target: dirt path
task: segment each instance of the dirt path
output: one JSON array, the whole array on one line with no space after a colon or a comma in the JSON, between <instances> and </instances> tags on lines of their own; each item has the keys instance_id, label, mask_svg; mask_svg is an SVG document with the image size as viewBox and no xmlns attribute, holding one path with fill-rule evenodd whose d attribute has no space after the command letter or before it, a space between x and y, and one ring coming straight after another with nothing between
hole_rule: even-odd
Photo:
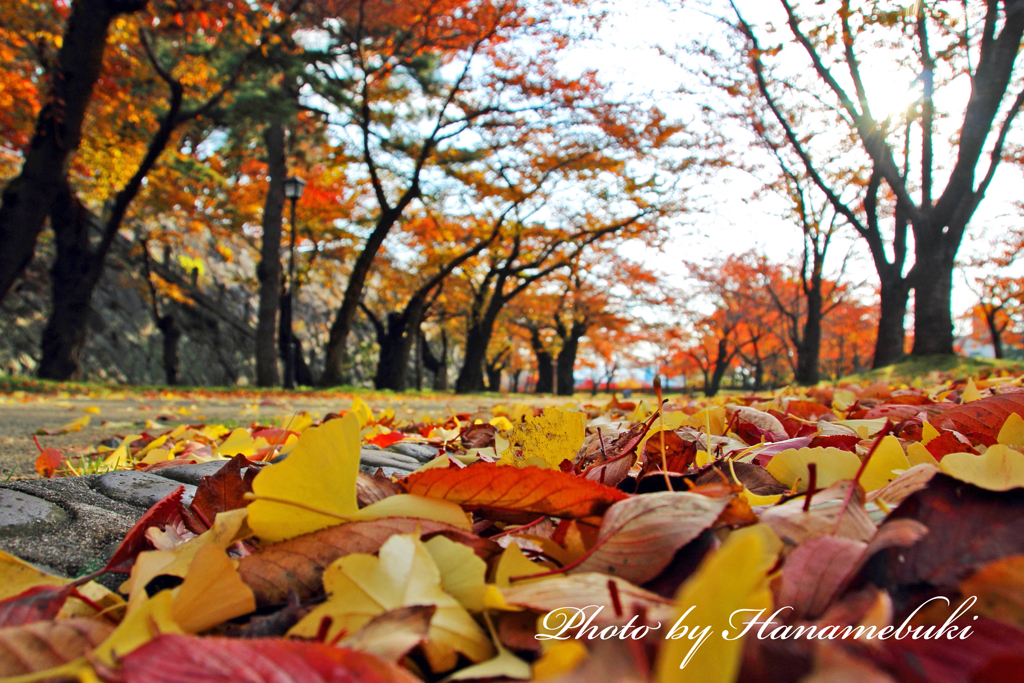
<instances>
[{"instance_id":1,"label":"dirt path","mask_svg":"<svg viewBox=\"0 0 1024 683\"><path fill-rule=\"evenodd\" d=\"M111 438L140 433L150 420L149 432L162 432L184 422L191 424L218 423L234 427L254 422L265 424L286 421L297 411L306 411L315 417L350 408L351 398L335 396L328 397L300 396L267 399L216 397L192 400L175 397L160 398L129 396L115 400L83 397L25 396L0 394L0 480L36 477L34 464L38 451L31 437L40 429L55 430L75 419L90 415L89 425L80 431L59 435L37 435L42 447L53 447L72 455ZM532 396L447 396L438 398L409 395L372 395L363 397L374 411L394 409L398 418L414 419L425 412L435 417L453 413L471 413L500 404L510 405L518 401L540 406L567 400ZM98 408L98 414L86 412L87 408Z\"/></svg>"}]
</instances>

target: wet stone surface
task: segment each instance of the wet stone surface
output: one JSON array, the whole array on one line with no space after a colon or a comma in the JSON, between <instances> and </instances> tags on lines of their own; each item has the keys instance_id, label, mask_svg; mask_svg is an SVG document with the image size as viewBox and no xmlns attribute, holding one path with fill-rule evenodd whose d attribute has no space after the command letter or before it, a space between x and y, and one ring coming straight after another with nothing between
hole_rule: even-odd
<instances>
[{"instance_id":1,"label":"wet stone surface","mask_svg":"<svg viewBox=\"0 0 1024 683\"><path fill-rule=\"evenodd\" d=\"M28 494L18 491L0 489L0 535L38 531L42 530L51 525L61 524L68 518L62 507Z\"/></svg>"}]
</instances>

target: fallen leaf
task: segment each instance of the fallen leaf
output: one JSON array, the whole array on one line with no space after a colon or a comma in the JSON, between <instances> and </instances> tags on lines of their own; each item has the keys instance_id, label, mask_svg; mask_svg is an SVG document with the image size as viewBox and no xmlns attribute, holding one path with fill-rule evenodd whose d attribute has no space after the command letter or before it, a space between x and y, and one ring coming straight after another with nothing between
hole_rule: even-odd
<instances>
[{"instance_id":1,"label":"fallen leaf","mask_svg":"<svg viewBox=\"0 0 1024 683\"><path fill-rule=\"evenodd\" d=\"M989 447L984 454L954 453L947 455L940 461L939 466L944 473L964 482L970 483L990 491L1005 491L1016 488L1024 487L1024 454L1001 444L996 444Z\"/></svg>"},{"instance_id":2,"label":"fallen leaf","mask_svg":"<svg viewBox=\"0 0 1024 683\"><path fill-rule=\"evenodd\" d=\"M768 526L754 525L731 533L721 547L702 562L696 574L683 584L676 599L674 621L666 625L665 639L657 657L655 680L659 683L678 681L699 681L703 683L732 683L736 678L741 661L743 638L737 637L744 627L745 621L755 617L760 609L770 614L772 602L768 573L775 563L782 544Z\"/></svg>"},{"instance_id":3,"label":"fallen leaf","mask_svg":"<svg viewBox=\"0 0 1024 683\"><path fill-rule=\"evenodd\" d=\"M91 415L87 414L69 422L54 430L38 429L36 433L40 435L60 435L80 431L89 425L91 420Z\"/></svg>"},{"instance_id":4,"label":"fallen leaf","mask_svg":"<svg viewBox=\"0 0 1024 683\"><path fill-rule=\"evenodd\" d=\"M241 581L232 562L222 548L211 544L200 547L191 563L183 583L174 590L174 599L171 617L186 633L197 633L211 628L228 620L253 612L256 607L253 591Z\"/></svg>"},{"instance_id":5,"label":"fallen leaf","mask_svg":"<svg viewBox=\"0 0 1024 683\"><path fill-rule=\"evenodd\" d=\"M189 508L199 515L208 528L218 513L246 507L248 503L244 496L252 491L252 483L258 471L244 455L236 455L214 474L203 478L200 482ZM248 468L243 476L242 468Z\"/></svg>"},{"instance_id":6,"label":"fallen leaf","mask_svg":"<svg viewBox=\"0 0 1024 683\"><path fill-rule=\"evenodd\" d=\"M522 466L529 464L542 464L551 469L557 470L564 460L573 461L583 443L585 436L586 415L582 413L562 410L552 406L545 409L542 415L535 417L526 417L525 422L515 426L506 436L510 446L501 453L501 460L509 465Z\"/></svg>"},{"instance_id":7,"label":"fallen leaf","mask_svg":"<svg viewBox=\"0 0 1024 683\"><path fill-rule=\"evenodd\" d=\"M835 536L820 536L797 546L786 558L782 571L781 585L778 592L778 603L793 608L785 616L793 619L815 618L821 615L847 580L859 567L859 561L868 544L863 542Z\"/></svg>"},{"instance_id":8,"label":"fallen leaf","mask_svg":"<svg viewBox=\"0 0 1024 683\"><path fill-rule=\"evenodd\" d=\"M625 579L635 584L643 584L659 575L671 561L677 550L694 539L703 531L712 525L730 502L731 497L712 498L689 492L661 492L632 497L612 505L604 515L593 553L576 568L573 572L600 572Z\"/></svg>"},{"instance_id":9,"label":"fallen leaf","mask_svg":"<svg viewBox=\"0 0 1024 683\"><path fill-rule=\"evenodd\" d=\"M387 433L382 433L368 439L367 442L384 449L392 445L401 441L406 437L400 432L392 431Z\"/></svg>"},{"instance_id":10,"label":"fallen leaf","mask_svg":"<svg viewBox=\"0 0 1024 683\"><path fill-rule=\"evenodd\" d=\"M914 520L924 525L930 532L910 547L886 548L870 559L861 573L863 578L890 592L899 603L899 609L917 608L923 590L930 596L931 589L954 588L985 564L1013 555L1024 554L1024 490L1018 489L1002 492L988 491L956 480L944 474L936 474L923 489L907 497L887 518L880 528L879 533L888 525L904 519Z\"/></svg>"},{"instance_id":11,"label":"fallen leaf","mask_svg":"<svg viewBox=\"0 0 1024 683\"><path fill-rule=\"evenodd\" d=\"M398 494L400 490L398 486L388 478L377 474L371 476L359 471L357 475L357 502L360 507L365 507L388 497Z\"/></svg>"},{"instance_id":12,"label":"fallen leaf","mask_svg":"<svg viewBox=\"0 0 1024 683\"><path fill-rule=\"evenodd\" d=\"M545 614L562 608L587 609L587 614L597 613L591 623L603 626L627 622L630 616L645 613L650 624L665 621L671 616L673 602L624 580L597 573L584 573L519 582L509 587L500 589L505 602L511 606L527 608ZM623 611L621 615L616 615L616 603L609 585L614 584L618 602Z\"/></svg>"},{"instance_id":13,"label":"fallen leaf","mask_svg":"<svg viewBox=\"0 0 1024 683\"><path fill-rule=\"evenodd\" d=\"M10 628L0 629L0 677L13 677L45 671L74 662L103 642L115 630L111 624L103 620L77 618L52 621L43 621Z\"/></svg>"},{"instance_id":14,"label":"fallen leaf","mask_svg":"<svg viewBox=\"0 0 1024 683\"><path fill-rule=\"evenodd\" d=\"M940 427L945 425L947 429L953 429L973 438L987 446L997 443L998 435L1009 416L1014 413L1024 416L1024 393L1016 392L995 395L951 408L943 413L935 421Z\"/></svg>"},{"instance_id":15,"label":"fallen leaf","mask_svg":"<svg viewBox=\"0 0 1024 683\"><path fill-rule=\"evenodd\" d=\"M853 479L860 468L861 461L854 453L836 448L803 448L787 450L774 456L766 468L769 474L786 486L795 487L797 492L806 492L809 480L808 464L815 463L817 467L817 488L826 488L841 480Z\"/></svg>"},{"instance_id":16,"label":"fallen leaf","mask_svg":"<svg viewBox=\"0 0 1024 683\"><path fill-rule=\"evenodd\" d=\"M179 509L185 489L183 485L178 487L152 506L133 526L122 540L105 566L105 571L116 572L129 572L139 553L153 548L152 542L146 537L146 533L149 528L154 527L161 529L172 523L182 519Z\"/></svg>"},{"instance_id":17,"label":"fallen leaf","mask_svg":"<svg viewBox=\"0 0 1024 683\"><path fill-rule=\"evenodd\" d=\"M459 653L476 663L485 660L495 654L490 639L457 600L442 590L440 572L426 547L414 535L394 535L380 547L379 557L365 554L350 554L334 562L324 571L323 580L329 599L310 613L288 633L293 636L312 637L318 635L323 617L332 619L327 635L328 640L343 631L353 633L375 616L389 610L412 605L432 605L437 606L423 650L434 672L447 671L455 666Z\"/></svg>"},{"instance_id":18,"label":"fallen leaf","mask_svg":"<svg viewBox=\"0 0 1024 683\"><path fill-rule=\"evenodd\" d=\"M475 554L471 548L440 535L432 538L424 544L438 568L441 579L441 585L444 591L456 599L470 612L482 612L485 605L487 564Z\"/></svg>"},{"instance_id":19,"label":"fallen leaf","mask_svg":"<svg viewBox=\"0 0 1024 683\"><path fill-rule=\"evenodd\" d=\"M183 681L217 681L245 683L339 683L343 682L376 683L417 683L417 679L403 669L368 654L324 644L275 639L240 640L224 638L199 638L180 635L161 635L125 656L121 663L124 683L179 683Z\"/></svg>"},{"instance_id":20,"label":"fallen leaf","mask_svg":"<svg viewBox=\"0 0 1024 683\"><path fill-rule=\"evenodd\" d=\"M434 605L416 605L391 610L373 618L357 632L343 639L338 645L346 648L371 654L385 661L396 663L427 638L430 622L436 610Z\"/></svg>"},{"instance_id":21,"label":"fallen leaf","mask_svg":"<svg viewBox=\"0 0 1024 683\"><path fill-rule=\"evenodd\" d=\"M900 473L910 469L910 464L898 439L892 436L886 436L881 440L864 469L859 480L860 485L869 492L883 487L898 477Z\"/></svg>"},{"instance_id":22,"label":"fallen leaf","mask_svg":"<svg viewBox=\"0 0 1024 683\"><path fill-rule=\"evenodd\" d=\"M44 585L32 587L19 594L0 601L0 628L6 628L20 626L30 623L54 619L61 610L74 587L68 586L49 586Z\"/></svg>"},{"instance_id":23,"label":"fallen leaf","mask_svg":"<svg viewBox=\"0 0 1024 683\"><path fill-rule=\"evenodd\" d=\"M40 586L62 586L70 580L49 574L27 563L12 555L0 550L0 600L5 600L19 595L30 588Z\"/></svg>"},{"instance_id":24,"label":"fallen leaf","mask_svg":"<svg viewBox=\"0 0 1024 683\"><path fill-rule=\"evenodd\" d=\"M571 474L532 467L515 468L482 462L463 468L432 469L412 474L400 483L407 493L441 499L460 505L467 510L501 510L541 514L565 518L578 518L599 515L614 503L627 497L625 493Z\"/></svg>"},{"instance_id":25,"label":"fallen leaf","mask_svg":"<svg viewBox=\"0 0 1024 683\"><path fill-rule=\"evenodd\" d=\"M242 579L253 591L259 606L285 604L289 591L294 591L303 602L323 593L322 575L325 568L336 560L352 553L372 554L377 552L387 539L396 534L407 534L419 530L424 534L451 529L446 525L436 522L406 518L387 518L379 520L355 522L325 529L262 548L257 552L239 560L238 572Z\"/></svg>"},{"instance_id":26,"label":"fallen leaf","mask_svg":"<svg viewBox=\"0 0 1024 683\"><path fill-rule=\"evenodd\" d=\"M249 526L260 539L271 542L281 541L342 523L345 517L357 512L356 479L360 454L360 423L351 411L345 418L329 420L321 426L305 429L287 460L263 468L253 481L253 493L260 497L249 504Z\"/></svg>"}]
</instances>

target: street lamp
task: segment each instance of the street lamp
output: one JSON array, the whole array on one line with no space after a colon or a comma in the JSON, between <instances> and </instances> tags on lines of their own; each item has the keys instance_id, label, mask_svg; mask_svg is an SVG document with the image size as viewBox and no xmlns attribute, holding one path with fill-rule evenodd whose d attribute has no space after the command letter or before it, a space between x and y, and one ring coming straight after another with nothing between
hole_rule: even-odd
<instances>
[{"instance_id":1,"label":"street lamp","mask_svg":"<svg viewBox=\"0 0 1024 683\"><path fill-rule=\"evenodd\" d=\"M292 328L292 314L294 302L295 278L295 253L296 233L295 218L296 202L302 195L305 182L302 178L295 176L290 176L283 181L285 197L291 201L291 225L288 280L288 289L282 312L282 328L285 332L286 336L285 342L284 387L292 390L295 386L295 351L294 336Z\"/></svg>"}]
</instances>

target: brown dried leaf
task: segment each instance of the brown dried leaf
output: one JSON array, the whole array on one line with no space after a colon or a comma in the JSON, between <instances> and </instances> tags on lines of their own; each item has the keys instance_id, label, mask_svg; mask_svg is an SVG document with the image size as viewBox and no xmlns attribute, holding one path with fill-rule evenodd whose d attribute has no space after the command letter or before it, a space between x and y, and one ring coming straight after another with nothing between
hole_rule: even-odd
<instances>
[{"instance_id":1,"label":"brown dried leaf","mask_svg":"<svg viewBox=\"0 0 1024 683\"><path fill-rule=\"evenodd\" d=\"M391 535L412 533L419 529L421 534L456 530L442 523L427 520L407 518L386 518L378 520L355 522L334 526L263 548L257 553L240 559L238 569L240 577L253 591L259 606L282 604L286 602L289 590L293 591L303 600L323 594L322 577L325 568L338 558L354 553L374 554Z\"/></svg>"},{"instance_id":2,"label":"brown dried leaf","mask_svg":"<svg viewBox=\"0 0 1024 683\"><path fill-rule=\"evenodd\" d=\"M671 561L676 551L694 539L705 529L711 526L730 502L731 496L715 498L687 492L662 492L636 496L613 505L605 515L600 528L596 550L573 571L582 572L598 572L621 577L638 585L657 577Z\"/></svg>"},{"instance_id":3,"label":"brown dried leaf","mask_svg":"<svg viewBox=\"0 0 1024 683\"><path fill-rule=\"evenodd\" d=\"M104 641L115 630L113 625L103 620L77 618L63 620L38 622L16 627L0 629L0 677L19 676L58 667L82 656Z\"/></svg>"}]
</instances>

